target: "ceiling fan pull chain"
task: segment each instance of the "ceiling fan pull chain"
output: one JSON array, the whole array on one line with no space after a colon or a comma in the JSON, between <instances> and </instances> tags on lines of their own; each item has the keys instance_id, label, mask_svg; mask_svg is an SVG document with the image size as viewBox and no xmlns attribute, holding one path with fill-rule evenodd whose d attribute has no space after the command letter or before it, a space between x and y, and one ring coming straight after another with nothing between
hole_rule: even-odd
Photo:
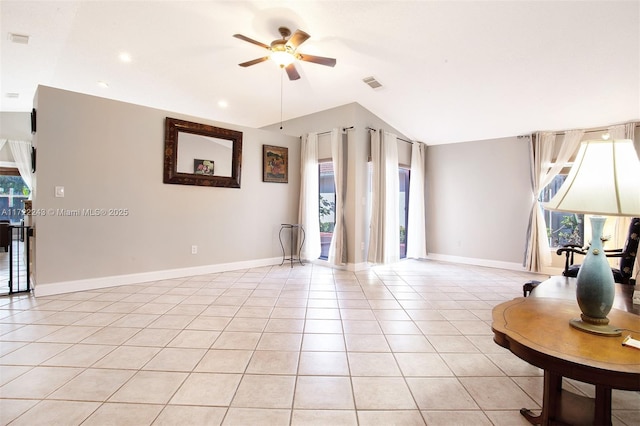
<instances>
[{"instance_id":1,"label":"ceiling fan pull chain","mask_svg":"<svg viewBox=\"0 0 640 426\"><path fill-rule=\"evenodd\" d=\"M281 111L280 130L284 129L283 128L283 80L284 68L281 68L281 100L280 107Z\"/></svg>"}]
</instances>

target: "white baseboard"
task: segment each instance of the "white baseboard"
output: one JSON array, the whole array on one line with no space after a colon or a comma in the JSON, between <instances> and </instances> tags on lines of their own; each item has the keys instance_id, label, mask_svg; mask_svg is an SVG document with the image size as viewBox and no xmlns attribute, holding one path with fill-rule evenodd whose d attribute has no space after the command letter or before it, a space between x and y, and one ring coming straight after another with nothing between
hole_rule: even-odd
<instances>
[{"instance_id":1,"label":"white baseboard","mask_svg":"<svg viewBox=\"0 0 640 426\"><path fill-rule=\"evenodd\" d=\"M40 284L34 285L33 290L34 296L46 296L74 292L83 291L169 279L173 279L215 273L254 268L266 266L279 265L283 260L279 257L220 264L216 264L185 268L173 269L87 279ZM521 264L473 258L469 258L431 253L426 259L431 260L496 268L519 271L526 271ZM333 268L355 272L369 269L370 265L364 261L360 263L352 263L339 267ZM310 263L331 267L326 261L315 260Z\"/></svg>"},{"instance_id":2,"label":"white baseboard","mask_svg":"<svg viewBox=\"0 0 640 426\"><path fill-rule=\"evenodd\" d=\"M261 259L221 264L217 264L167 270L154 271L139 273L69 281L40 284L34 286L33 292L36 297L41 296L45 296L104 288L142 283L161 280L195 276L200 275L246 269L281 264L282 258L273 258Z\"/></svg>"},{"instance_id":3,"label":"white baseboard","mask_svg":"<svg viewBox=\"0 0 640 426\"><path fill-rule=\"evenodd\" d=\"M463 257L439 254L435 253L429 253L426 259L454 263L464 264L487 267L518 271L526 271L526 268L522 264L518 263L507 262L484 259Z\"/></svg>"}]
</instances>

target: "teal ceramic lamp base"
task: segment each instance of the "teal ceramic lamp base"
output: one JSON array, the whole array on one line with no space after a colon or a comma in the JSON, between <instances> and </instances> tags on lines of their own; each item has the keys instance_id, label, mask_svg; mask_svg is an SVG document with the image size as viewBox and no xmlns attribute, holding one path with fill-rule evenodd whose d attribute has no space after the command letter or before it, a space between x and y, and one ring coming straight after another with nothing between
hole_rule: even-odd
<instances>
[{"instance_id":1,"label":"teal ceramic lamp base","mask_svg":"<svg viewBox=\"0 0 640 426\"><path fill-rule=\"evenodd\" d=\"M573 319L570 321L570 325L575 328L588 333L605 336L619 336L622 334L620 329L610 325L606 324L602 324L587 322L590 320L578 319Z\"/></svg>"},{"instance_id":2,"label":"teal ceramic lamp base","mask_svg":"<svg viewBox=\"0 0 640 426\"><path fill-rule=\"evenodd\" d=\"M610 325L607 316L611 309L615 294L615 287L613 275L603 249L602 232L606 218L594 215L591 219L592 233L592 242L578 273L577 278L576 298L582 313L580 319L571 319L570 325L579 330L594 334L606 336L621 336L621 330Z\"/></svg>"}]
</instances>

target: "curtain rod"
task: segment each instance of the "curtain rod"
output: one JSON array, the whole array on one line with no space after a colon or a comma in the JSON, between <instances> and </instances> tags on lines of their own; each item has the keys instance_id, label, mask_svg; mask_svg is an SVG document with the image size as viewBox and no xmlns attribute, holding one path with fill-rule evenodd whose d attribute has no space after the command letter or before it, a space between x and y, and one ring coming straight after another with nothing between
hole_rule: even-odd
<instances>
[{"instance_id":1,"label":"curtain rod","mask_svg":"<svg viewBox=\"0 0 640 426\"><path fill-rule=\"evenodd\" d=\"M354 126L349 126L351 127L344 127L342 128L342 132L347 132L345 131L350 130L354 128ZM331 133L332 130L328 131L326 131L318 133L317 134L318 136Z\"/></svg>"},{"instance_id":2,"label":"curtain rod","mask_svg":"<svg viewBox=\"0 0 640 426\"><path fill-rule=\"evenodd\" d=\"M397 141L398 140L411 144L415 143L412 141L397 137ZM377 129L369 128L371 127L366 127L367 130L373 131L377 131Z\"/></svg>"},{"instance_id":3,"label":"curtain rod","mask_svg":"<svg viewBox=\"0 0 640 426\"><path fill-rule=\"evenodd\" d=\"M610 127L613 127L617 125L612 125L612 126L600 128L596 128L586 129L583 131L586 133L596 133L608 131ZM552 131L549 133L553 133L557 136L565 135L567 131L566 130L564 131L556 132L552 132ZM639 129L640 125L640 122L636 122L634 127ZM628 122L630 123L624 123L618 125L623 125L628 124L634 122ZM538 132L533 132L536 133Z\"/></svg>"}]
</instances>

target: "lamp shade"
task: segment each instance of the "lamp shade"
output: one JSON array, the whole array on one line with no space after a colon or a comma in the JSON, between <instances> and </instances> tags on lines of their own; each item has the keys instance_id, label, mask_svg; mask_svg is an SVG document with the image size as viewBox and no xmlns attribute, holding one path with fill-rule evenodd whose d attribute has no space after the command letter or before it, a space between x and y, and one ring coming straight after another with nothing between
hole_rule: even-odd
<instances>
[{"instance_id":1,"label":"lamp shade","mask_svg":"<svg viewBox=\"0 0 640 426\"><path fill-rule=\"evenodd\" d=\"M626 139L617 140L591 140L582 142L578 154L566 180L551 200L543 205L544 209L577 213L610 216L640 216L640 162L632 140Z\"/></svg>"}]
</instances>

